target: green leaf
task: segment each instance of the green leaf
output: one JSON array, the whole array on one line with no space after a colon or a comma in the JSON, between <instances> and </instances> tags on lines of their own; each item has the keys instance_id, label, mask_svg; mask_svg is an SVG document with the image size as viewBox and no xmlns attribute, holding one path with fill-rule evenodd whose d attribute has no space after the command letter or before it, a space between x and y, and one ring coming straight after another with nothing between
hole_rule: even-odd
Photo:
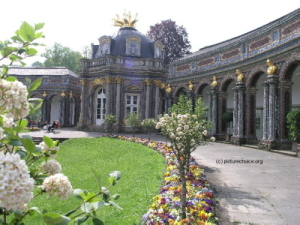
<instances>
[{"instance_id":1,"label":"green leaf","mask_svg":"<svg viewBox=\"0 0 300 225\"><path fill-rule=\"evenodd\" d=\"M36 213L41 214L41 211L36 207L31 207L29 210L29 212L30 216L34 216Z\"/></svg>"},{"instance_id":2,"label":"green leaf","mask_svg":"<svg viewBox=\"0 0 300 225\"><path fill-rule=\"evenodd\" d=\"M29 55L34 55L38 53L38 51L37 50L33 48L28 48L30 49L27 49L26 53Z\"/></svg>"},{"instance_id":3,"label":"green leaf","mask_svg":"<svg viewBox=\"0 0 300 225\"><path fill-rule=\"evenodd\" d=\"M75 209L73 210L71 210L66 213L65 212L65 216L67 216L67 217L71 215L72 214L78 210Z\"/></svg>"},{"instance_id":4,"label":"green leaf","mask_svg":"<svg viewBox=\"0 0 300 225\"><path fill-rule=\"evenodd\" d=\"M19 150L15 153L19 154L20 158L23 159L26 157L26 153L23 151Z\"/></svg>"},{"instance_id":5,"label":"green leaf","mask_svg":"<svg viewBox=\"0 0 300 225\"><path fill-rule=\"evenodd\" d=\"M109 177L109 183L113 185L117 184L116 183L116 181L114 177Z\"/></svg>"},{"instance_id":6,"label":"green leaf","mask_svg":"<svg viewBox=\"0 0 300 225\"><path fill-rule=\"evenodd\" d=\"M122 208L118 205L115 203L111 201L109 201L110 205L121 210L123 210L123 208Z\"/></svg>"},{"instance_id":7,"label":"green leaf","mask_svg":"<svg viewBox=\"0 0 300 225\"><path fill-rule=\"evenodd\" d=\"M86 202L82 204L81 207L80 207L82 211L86 213L91 213L89 212L93 211L93 207L92 203L88 203Z\"/></svg>"},{"instance_id":8,"label":"green leaf","mask_svg":"<svg viewBox=\"0 0 300 225\"><path fill-rule=\"evenodd\" d=\"M34 81L31 85L29 89L29 91L32 91L37 89L40 85L42 81L42 78L39 78L35 80Z\"/></svg>"},{"instance_id":9,"label":"green leaf","mask_svg":"<svg viewBox=\"0 0 300 225\"><path fill-rule=\"evenodd\" d=\"M37 23L39 24L35 24L35 30L39 30L43 28L45 23Z\"/></svg>"},{"instance_id":10,"label":"green leaf","mask_svg":"<svg viewBox=\"0 0 300 225\"><path fill-rule=\"evenodd\" d=\"M46 224L51 225L67 225L70 221L71 219L58 213L53 213L49 212L51 213L46 213L43 215L43 219Z\"/></svg>"},{"instance_id":11,"label":"green leaf","mask_svg":"<svg viewBox=\"0 0 300 225\"><path fill-rule=\"evenodd\" d=\"M26 119L21 119L16 122L16 126L26 127L28 124L28 120Z\"/></svg>"},{"instance_id":12,"label":"green leaf","mask_svg":"<svg viewBox=\"0 0 300 225\"><path fill-rule=\"evenodd\" d=\"M31 152L35 151L36 147L35 143L31 140L29 139L21 139L22 142L24 147L27 151Z\"/></svg>"},{"instance_id":13,"label":"green leaf","mask_svg":"<svg viewBox=\"0 0 300 225\"><path fill-rule=\"evenodd\" d=\"M43 135L43 140L45 143L49 148L53 148L55 146L54 142L50 137L44 136Z\"/></svg>"},{"instance_id":14,"label":"green leaf","mask_svg":"<svg viewBox=\"0 0 300 225\"><path fill-rule=\"evenodd\" d=\"M17 55L13 54L12 53L9 57L10 60L13 61L13 62L18 60L18 59Z\"/></svg>"},{"instance_id":15,"label":"green leaf","mask_svg":"<svg viewBox=\"0 0 300 225\"><path fill-rule=\"evenodd\" d=\"M11 139L9 142L10 145L15 146L22 146L22 142L18 139Z\"/></svg>"},{"instance_id":16,"label":"green leaf","mask_svg":"<svg viewBox=\"0 0 300 225\"><path fill-rule=\"evenodd\" d=\"M8 68L7 66L3 64L2 67L2 73L3 75L7 74L9 69Z\"/></svg>"},{"instance_id":17,"label":"green leaf","mask_svg":"<svg viewBox=\"0 0 300 225\"><path fill-rule=\"evenodd\" d=\"M84 200L84 196L83 198L82 195L85 196L86 196L87 192L81 189L74 189L73 191L73 195L77 198L81 200Z\"/></svg>"},{"instance_id":18,"label":"green leaf","mask_svg":"<svg viewBox=\"0 0 300 225\"><path fill-rule=\"evenodd\" d=\"M4 79L7 81L13 82L18 80L17 79L17 78L12 76L9 76Z\"/></svg>"},{"instance_id":19,"label":"green leaf","mask_svg":"<svg viewBox=\"0 0 300 225\"><path fill-rule=\"evenodd\" d=\"M18 29L18 34L24 41L28 42L32 42L34 40L35 34L35 30L31 25L26 22L23 22L22 26L21 24L19 31Z\"/></svg>"},{"instance_id":20,"label":"green leaf","mask_svg":"<svg viewBox=\"0 0 300 225\"><path fill-rule=\"evenodd\" d=\"M31 139L32 141L32 136L28 135L22 135L21 138Z\"/></svg>"},{"instance_id":21,"label":"green leaf","mask_svg":"<svg viewBox=\"0 0 300 225\"><path fill-rule=\"evenodd\" d=\"M92 219L93 225L104 225L104 224L101 220L97 218L94 218Z\"/></svg>"},{"instance_id":22,"label":"green leaf","mask_svg":"<svg viewBox=\"0 0 300 225\"><path fill-rule=\"evenodd\" d=\"M43 37L43 33L41 32L39 32L35 34L35 39L38 39Z\"/></svg>"},{"instance_id":23,"label":"green leaf","mask_svg":"<svg viewBox=\"0 0 300 225\"><path fill-rule=\"evenodd\" d=\"M96 201L98 202L93 202L92 205L94 210L96 210L101 207L105 205L105 202L103 201Z\"/></svg>"},{"instance_id":24,"label":"green leaf","mask_svg":"<svg viewBox=\"0 0 300 225\"><path fill-rule=\"evenodd\" d=\"M77 218L74 222L74 225L79 225L85 222L90 216L91 215L85 215L85 216Z\"/></svg>"},{"instance_id":25,"label":"green leaf","mask_svg":"<svg viewBox=\"0 0 300 225\"><path fill-rule=\"evenodd\" d=\"M99 189L100 190L102 190L101 179L101 175L94 170L94 168L91 168L92 171L96 179Z\"/></svg>"}]
</instances>

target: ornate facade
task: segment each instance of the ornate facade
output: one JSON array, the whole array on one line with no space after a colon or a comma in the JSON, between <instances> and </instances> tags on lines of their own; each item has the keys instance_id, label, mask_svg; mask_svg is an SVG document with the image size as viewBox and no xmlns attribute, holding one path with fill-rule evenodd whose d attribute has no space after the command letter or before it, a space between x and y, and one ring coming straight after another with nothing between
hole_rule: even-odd
<instances>
[{"instance_id":1,"label":"ornate facade","mask_svg":"<svg viewBox=\"0 0 300 225\"><path fill-rule=\"evenodd\" d=\"M291 147L287 137L286 116L289 111L296 108L300 108L300 34L300 9L293 12L257 29L235 38L210 46L203 48L198 51L171 64L168 79L173 89L171 97L175 102L180 93L186 93L193 98L201 97L208 108L207 118L212 121L213 126L211 133L221 140L230 134L232 144L259 144L262 148L285 149ZM233 113L233 121L229 124L224 121L223 114L230 111ZM187 85L192 83L195 87L192 91Z\"/></svg>"},{"instance_id":2,"label":"ornate facade","mask_svg":"<svg viewBox=\"0 0 300 225\"><path fill-rule=\"evenodd\" d=\"M139 32L130 24L124 24L115 36L103 36L99 38L99 45L92 44L92 59L82 59L82 70L80 73L80 81L82 85L82 99L80 123L79 125L88 130L100 130L105 119L105 115L112 114L116 115L118 123L121 126L127 114L132 112L140 114L142 119L147 118L154 118L163 113L164 109L164 84L167 77L167 71L163 62L163 45L159 42L153 42L144 35Z\"/></svg>"},{"instance_id":3,"label":"ornate facade","mask_svg":"<svg viewBox=\"0 0 300 225\"><path fill-rule=\"evenodd\" d=\"M128 18L127 23L118 19L114 20L116 25L121 27L115 36L101 36L97 45L92 44L92 59L82 59L82 69L77 76L71 72L60 77L50 73L44 72L52 68L40 69L39 74L27 68L10 73L34 77L43 76L43 84L34 94L46 100L43 107L43 120L51 120L57 117L65 125L76 125L88 130L100 130L107 114L115 114L120 125L128 112L134 112L140 114L142 119L151 118L168 111L169 107L176 102L179 95L184 94L194 101L200 96L207 107L207 119L211 121L213 125L210 133L220 140L229 140L235 144L258 144L263 148L290 149L290 142L287 137L286 116L289 111L300 107L300 8L286 15L261 27L242 35L211 46L204 47L198 51L171 63L168 72L163 62L164 52L161 42L153 42L134 28L135 20ZM229 112L233 114L232 121L226 121L224 115ZM52 106L54 101L56 107Z\"/></svg>"}]
</instances>

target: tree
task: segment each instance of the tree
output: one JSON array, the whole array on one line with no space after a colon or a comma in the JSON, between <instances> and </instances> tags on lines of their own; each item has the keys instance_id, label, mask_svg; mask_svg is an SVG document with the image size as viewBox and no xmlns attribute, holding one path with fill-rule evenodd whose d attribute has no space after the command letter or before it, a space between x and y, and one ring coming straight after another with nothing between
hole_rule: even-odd
<instances>
[{"instance_id":1,"label":"tree","mask_svg":"<svg viewBox=\"0 0 300 225\"><path fill-rule=\"evenodd\" d=\"M189 51L191 47L190 43L188 39L188 34L186 30L183 26L177 26L174 20L173 22L170 18L169 20L165 20L152 26L150 26L150 30L147 32L147 36L154 41L161 41L164 46L165 58L164 60L166 64L168 64L173 60L184 56L191 53Z\"/></svg>"},{"instance_id":2,"label":"tree","mask_svg":"<svg viewBox=\"0 0 300 225\"><path fill-rule=\"evenodd\" d=\"M43 65L43 63L39 61L35 61L34 64L33 62L31 66L34 67L42 67Z\"/></svg>"},{"instance_id":3,"label":"tree","mask_svg":"<svg viewBox=\"0 0 300 225\"><path fill-rule=\"evenodd\" d=\"M41 55L46 58L45 63L44 61L44 66L49 67L58 66L62 66L66 67L75 72L76 72L81 68L81 64L80 60L82 57L81 53L72 50L68 47L65 47L58 43L55 43L52 48L46 49L45 53Z\"/></svg>"},{"instance_id":4,"label":"tree","mask_svg":"<svg viewBox=\"0 0 300 225\"><path fill-rule=\"evenodd\" d=\"M87 46L85 46L82 48L82 52L83 58L87 59L91 59L92 57L92 52L91 47Z\"/></svg>"}]
</instances>

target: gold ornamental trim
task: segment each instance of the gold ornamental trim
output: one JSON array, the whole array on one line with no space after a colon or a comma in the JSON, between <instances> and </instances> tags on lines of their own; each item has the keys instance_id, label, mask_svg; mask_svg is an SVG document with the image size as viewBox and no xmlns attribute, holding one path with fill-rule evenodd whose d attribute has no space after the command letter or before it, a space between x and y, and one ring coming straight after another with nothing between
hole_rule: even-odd
<instances>
[{"instance_id":1,"label":"gold ornamental trim","mask_svg":"<svg viewBox=\"0 0 300 225\"><path fill-rule=\"evenodd\" d=\"M95 78L93 81L93 82L95 85L99 85L104 84L104 81L103 80L99 78Z\"/></svg>"},{"instance_id":2,"label":"gold ornamental trim","mask_svg":"<svg viewBox=\"0 0 300 225\"><path fill-rule=\"evenodd\" d=\"M117 14L116 13L116 18L111 20L115 21L114 22L114 26L121 27L121 28L126 27L135 27L136 22L138 21L137 16L137 15L136 13L134 20L132 17L130 12L126 13L126 10L123 14L123 18L119 18L121 17Z\"/></svg>"},{"instance_id":3,"label":"gold ornamental trim","mask_svg":"<svg viewBox=\"0 0 300 225\"><path fill-rule=\"evenodd\" d=\"M217 77L215 76L213 76L213 80L211 84L212 88L213 87L219 86L218 85Z\"/></svg>"},{"instance_id":4,"label":"gold ornamental trim","mask_svg":"<svg viewBox=\"0 0 300 225\"><path fill-rule=\"evenodd\" d=\"M87 84L87 81L82 79L83 80L80 80L81 85L83 85L83 86Z\"/></svg>"},{"instance_id":5,"label":"gold ornamental trim","mask_svg":"<svg viewBox=\"0 0 300 225\"><path fill-rule=\"evenodd\" d=\"M236 70L237 78L238 82L243 82L245 77L245 75L241 72L242 71L238 69Z\"/></svg>"},{"instance_id":6,"label":"gold ornamental trim","mask_svg":"<svg viewBox=\"0 0 300 225\"><path fill-rule=\"evenodd\" d=\"M274 75L275 74L277 70L277 66L269 59L267 61L267 65L269 66L267 70L267 73L270 75Z\"/></svg>"},{"instance_id":7,"label":"gold ornamental trim","mask_svg":"<svg viewBox=\"0 0 300 225\"><path fill-rule=\"evenodd\" d=\"M123 79L121 78L116 78L115 81L117 84L122 84L123 83Z\"/></svg>"}]
</instances>

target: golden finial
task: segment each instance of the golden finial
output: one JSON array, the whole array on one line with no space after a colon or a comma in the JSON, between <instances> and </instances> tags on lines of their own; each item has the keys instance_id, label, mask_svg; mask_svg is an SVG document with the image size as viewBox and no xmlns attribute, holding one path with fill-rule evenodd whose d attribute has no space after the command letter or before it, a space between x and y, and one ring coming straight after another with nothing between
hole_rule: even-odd
<instances>
[{"instance_id":1,"label":"golden finial","mask_svg":"<svg viewBox=\"0 0 300 225\"><path fill-rule=\"evenodd\" d=\"M267 61L268 66L269 66L267 70L268 74L270 75L274 75L277 69L276 65L269 59Z\"/></svg>"},{"instance_id":2,"label":"golden finial","mask_svg":"<svg viewBox=\"0 0 300 225\"><path fill-rule=\"evenodd\" d=\"M47 95L46 91L44 91L43 96L44 97L48 96Z\"/></svg>"},{"instance_id":3,"label":"golden finial","mask_svg":"<svg viewBox=\"0 0 300 225\"><path fill-rule=\"evenodd\" d=\"M169 83L166 87L166 89L165 89L167 93L171 93L172 91L172 89Z\"/></svg>"},{"instance_id":4,"label":"golden finial","mask_svg":"<svg viewBox=\"0 0 300 225\"><path fill-rule=\"evenodd\" d=\"M65 92L63 91L62 90L61 97L65 97Z\"/></svg>"},{"instance_id":5,"label":"golden finial","mask_svg":"<svg viewBox=\"0 0 300 225\"><path fill-rule=\"evenodd\" d=\"M237 75L238 82L243 82L243 81L245 77L243 73L238 69L237 68L236 73L238 76Z\"/></svg>"},{"instance_id":6,"label":"golden finial","mask_svg":"<svg viewBox=\"0 0 300 225\"><path fill-rule=\"evenodd\" d=\"M218 82L216 76L213 76L213 80L211 84L212 87L214 87L218 86Z\"/></svg>"},{"instance_id":7,"label":"golden finial","mask_svg":"<svg viewBox=\"0 0 300 225\"><path fill-rule=\"evenodd\" d=\"M194 87L193 83L191 82L193 81L189 81L189 90L192 91Z\"/></svg>"},{"instance_id":8,"label":"golden finial","mask_svg":"<svg viewBox=\"0 0 300 225\"><path fill-rule=\"evenodd\" d=\"M132 20L131 14L130 12L126 13L126 10L123 14L123 18L121 20L120 17L117 13L116 16L118 18L114 19L113 18L114 24L114 26L117 26L122 28L123 27L135 27L136 22L138 21L137 18L137 13L134 19Z\"/></svg>"}]
</instances>

